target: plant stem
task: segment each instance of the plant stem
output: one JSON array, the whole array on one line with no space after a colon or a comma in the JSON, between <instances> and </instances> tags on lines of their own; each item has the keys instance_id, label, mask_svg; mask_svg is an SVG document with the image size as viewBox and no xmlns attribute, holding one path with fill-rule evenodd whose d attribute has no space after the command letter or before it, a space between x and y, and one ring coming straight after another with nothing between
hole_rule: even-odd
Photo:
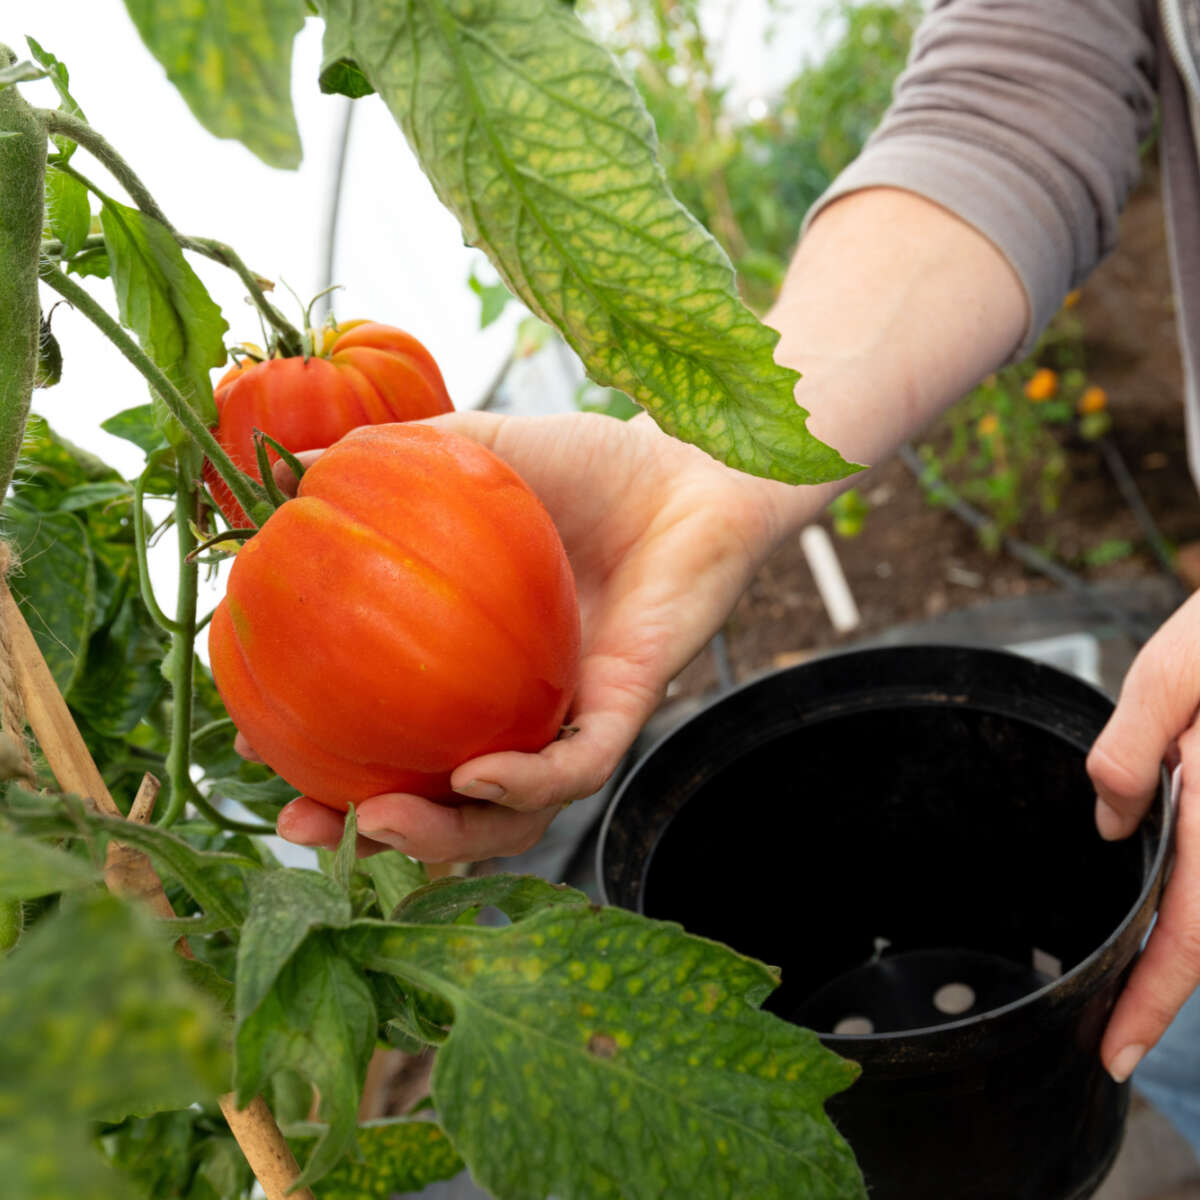
<instances>
[{"instance_id":1,"label":"plant stem","mask_svg":"<svg viewBox=\"0 0 1200 1200\"><path fill-rule=\"evenodd\" d=\"M40 329L40 313L37 280L44 207L44 178L47 141L46 129L15 87L0 88L0 155L0 498L6 493L18 459L37 367ZM0 45L0 67L8 67L17 58L7 47Z\"/></svg>"},{"instance_id":2,"label":"plant stem","mask_svg":"<svg viewBox=\"0 0 1200 1200\"><path fill-rule=\"evenodd\" d=\"M234 271L240 279L258 310L279 336L279 345L285 356L294 357L304 353L304 337L267 298L257 277L230 246L212 239L192 237L176 234L176 239L181 247L202 255Z\"/></svg>"},{"instance_id":3,"label":"plant stem","mask_svg":"<svg viewBox=\"0 0 1200 1200\"><path fill-rule=\"evenodd\" d=\"M71 138L86 149L111 172L140 210L163 225L182 247L203 255L234 271L242 281L257 308L279 335L281 347L286 355L293 356L303 353L303 337L267 299L257 278L229 246L212 239L188 237L176 230L133 169L104 137L84 121L61 110L44 110L40 114L48 130ZM107 200L103 193L70 166L55 163L56 167L66 170L102 199Z\"/></svg>"},{"instance_id":4,"label":"plant stem","mask_svg":"<svg viewBox=\"0 0 1200 1200\"><path fill-rule=\"evenodd\" d=\"M196 515L196 482L182 462L179 469L175 505L179 566L175 626L170 653L170 679L173 697L170 743L166 763L166 771L169 790L168 805L159 823L167 827L180 817L188 800L198 796L190 775L193 701L194 650L198 581L198 566L187 559L196 541L191 527Z\"/></svg>"},{"instance_id":5,"label":"plant stem","mask_svg":"<svg viewBox=\"0 0 1200 1200\"><path fill-rule=\"evenodd\" d=\"M39 114L48 131L64 135L85 148L111 172L140 210L157 220L173 233L174 229L146 187L129 165L102 135L81 119L60 109L42 110Z\"/></svg>"},{"instance_id":6,"label":"plant stem","mask_svg":"<svg viewBox=\"0 0 1200 1200\"><path fill-rule=\"evenodd\" d=\"M225 830L253 835L273 835L276 831L274 827L266 824L244 822L227 816L211 804L209 800L193 787L190 801L198 811L202 813L209 822Z\"/></svg>"},{"instance_id":7,"label":"plant stem","mask_svg":"<svg viewBox=\"0 0 1200 1200\"><path fill-rule=\"evenodd\" d=\"M154 464L148 463L146 468L138 477L134 484L133 509L133 530L135 551L141 597L152 619L165 632L173 636L182 632L181 627L163 612L154 594L148 565L147 544L145 529L145 516L143 508L146 479Z\"/></svg>"},{"instance_id":8,"label":"plant stem","mask_svg":"<svg viewBox=\"0 0 1200 1200\"><path fill-rule=\"evenodd\" d=\"M42 280L97 326L143 376L171 412L197 443L226 483L245 512L260 525L273 510L261 485L241 473L203 422L159 367L149 358L110 314L81 286L48 261L44 261L40 272Z\"/></svg>"}]
</instances>

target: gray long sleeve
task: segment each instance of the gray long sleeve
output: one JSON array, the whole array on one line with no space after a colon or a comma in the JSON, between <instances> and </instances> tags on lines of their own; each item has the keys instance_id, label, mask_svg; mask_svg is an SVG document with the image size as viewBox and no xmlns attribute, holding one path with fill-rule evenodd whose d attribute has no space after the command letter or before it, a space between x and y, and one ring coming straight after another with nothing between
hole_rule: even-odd
<instances>
[{"instance_id":1,"label":"gray long sleeve","mask_svg":"<svg viewBox=\"0 0 1200 1200\"><path fill-rule=\"evenodd\" d=\"M865 187L892 186L919 194L950 210L988 237L1012 264L1027 294L1032 319L1018 356L1024 355L1064 299L1114 245L1119 212L1139 173L1138 144L1151 132L1154 110L1154 6L1151 0L937 0L919 30L887 115L860 155L810 210L805 225L834 198Z\"/></svg>"}]
</instances>

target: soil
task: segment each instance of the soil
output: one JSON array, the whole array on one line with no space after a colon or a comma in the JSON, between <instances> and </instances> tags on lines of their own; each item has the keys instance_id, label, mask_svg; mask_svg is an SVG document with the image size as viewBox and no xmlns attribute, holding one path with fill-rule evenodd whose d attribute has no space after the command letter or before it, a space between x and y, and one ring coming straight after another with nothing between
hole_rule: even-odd
<instances>
[{"instance_id":1,"label":"soil","mask_svg":"<svg viewBox=\"0 0 1200 1200\"><path fill-rule=\"evenodd\" d=\"M765 564L735 610L725 630L734 677L740 680L818 650L998 598L1054 589L1056 585L1003 552L989 553L973 530L946 508L930 506L909 469L897 459L881 468L863 496L871 508L861 535L833 541L861 615L862 624L850 634L839 635L831 625L797 538L789 540ZM1161 533L1176 547L1200 540L1200 497L1188 470L1182 401L1182 375L1176 335L1157 164L1149 160L1143 181L1123 212L1118 249L1097 268L1084 287L1077 311L1084 325L1088 378L1106 390L1113 422L1111 436ZM1054 545L1059 559L1089 580L1129 579L1161 570L1131 509L1121 497L1097 444L1063 434L1069 470L1058 510L1048 517L1036 511L1010 532L1034 546ZM678 679L672 691L685 695L703 692L715 685L713 658L703 653ZM1120 539L1133 543L1134 553L1100 567L1080 565L1085 552ZM946 432L936 426L921 438L935 441Z\"/></svg>"}]
</instances>

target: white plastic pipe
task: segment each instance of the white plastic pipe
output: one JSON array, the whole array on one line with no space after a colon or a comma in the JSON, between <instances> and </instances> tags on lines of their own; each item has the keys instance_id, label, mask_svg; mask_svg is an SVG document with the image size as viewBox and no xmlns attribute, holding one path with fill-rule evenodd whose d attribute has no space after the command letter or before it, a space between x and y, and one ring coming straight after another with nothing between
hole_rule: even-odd
<instances>
[{"instance_id":1,"label":"white plastic pipe","mask_svg":"<svg viewBox=\"0 0 1200 1200\"><path fill-rule=\"evenodd\" d=\"M850 632L860 625L861 617L831 540L824 527L815 524L802 529L800 536L800 542L821 597L835 630L840 633Z\"/></svg>"}]
</instances>

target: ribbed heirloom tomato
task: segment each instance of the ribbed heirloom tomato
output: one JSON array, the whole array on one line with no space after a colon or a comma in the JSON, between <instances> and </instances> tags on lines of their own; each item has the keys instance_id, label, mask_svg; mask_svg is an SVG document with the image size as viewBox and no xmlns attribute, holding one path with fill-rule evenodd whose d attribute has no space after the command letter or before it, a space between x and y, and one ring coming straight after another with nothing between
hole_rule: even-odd
<instances>
[{"instance_id":1,"label":"ribbed heirloom tomato","mask_svg":"<svg viewBox=\"0 0 1200 1200\"><path fill-rule=\"evenodd\" d=\"M402 791L439 799L450 795L449 772L473 756L497 750L537 751L557 736L576 683L581 640L574 577L556 530L539 500L510 467L479 443L429 426L397 424L359 428L347 435L305 472L296 498L283 504L239 551L210 630L210 666L230 715L260 756L295 788L338 810L382 792Z\"/></svg>"},{"instance_id":2,"label":"ribbed heirloom tomato","mask_svg":"<svg viewBox=\"0 0 1200 1200\"><path fill-rule=\"evenodd\" d=\"M264 361L244 359L222 377L213 393L219 420L213 434L238 467L261 482L253 436L256 427L295 453L329 446L357 426L419 419L450 411L453 407L435 360L417 339L400 329L369 321L350 321L331 328L319 340L318 353L308 357L269 358ZM215 469L206 461L203 476L223 514L233 528L247 527L250 523ZM272 462L279 456L272 448L267 451Z\"/></svg>"}]
</instances>

